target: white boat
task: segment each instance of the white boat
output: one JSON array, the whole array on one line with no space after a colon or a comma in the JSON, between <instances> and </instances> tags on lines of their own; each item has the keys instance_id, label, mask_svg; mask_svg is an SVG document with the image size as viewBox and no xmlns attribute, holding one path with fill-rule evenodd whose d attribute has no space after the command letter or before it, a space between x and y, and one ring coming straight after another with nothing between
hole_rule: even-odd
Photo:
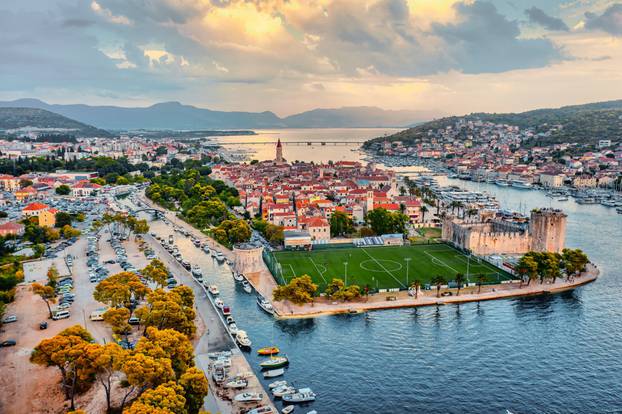
<instances>
[{"instance_id":1,"label":"white boat","mask_svg":"<svg viewBox=\"0 0 622 414\"><path fill-rule=\"evenodd\" d=\"M232 323L228 325L229 332L233 335L238 335L236 334L240 331L235 323Z\"/></svg>"},{"instance_id":2,"label":"white boat","mask_svg":"<svg viewBox=\"0 0 622 414\"><path fill-rule=\"evenodd\" d=\"M510 185L508 181L500 179L499 179L495 181L495 183L496 185L504 187L508 187Z\"/></svg>"},{"instance_id":3,"label":"white boat","mask_svg":"<svg viewBox=\"0 0 622 414\"><path fill-rule=\"evenodd\" d=\"M622 207L618 207L617 209L616 207L616 211L618 214L622 214Z\"/></svg>"},{"instance_id":4,"label":"white boat","mask_svg":"<svg viewBox=\"0 0 622 414\"><path fill-rule=\"evenodd\" d=\"M316 394L309 388L300 388L296 393L282 396L283 401L293 403L299 403L311 401L315 401Z\"/></svg>"},{"instance_id":5,"label":"white boat","mask_svg":"<svg viewBox=\"0 0 622 414\"><path fill-rule=\"evenodd\" d=\"M216 296L220 293L217 286L215 285L210 285L208 288L209 293L214 296Z\"/></svg>"},{"instance_id":6,"label":"white boat","mask_svg":"<svg viewBox=\"0 0 622 414\"><path fill-rule=\"evenodd\" d=\"M234 318L232 318L234 317L230 315L228 316L227 316L225 321L226 321L227 324L230 324L235 322Z\"/></svg>"},{"instance_id":7,"label":"white boat","mask_svg":"<svg viewBox=\"0 0 622 414\"><path fill-rule=\"evenodd\" d=\"M307 414L318 414L316 410L313 410L306 413Z\"/></svg>"},{"instance_id":8,"label":"white boat","mask_svg":"<svg viewBox=\"0 0 622 414\"><path fill-rule=\"evenodd\" d=\"M263 374L264 378L272 378L280 376L284 374L285 372L286 371L282 368L281 368L279 369L278 369L266 371Z\"/></svg>"},{"instance_id":9,"label":"white boat","mask_svg":"<svg viewBox=\"0 0 622 414\"><path fill-rule=\"evenodd\" d=\"M257 303L260 308L266 312L272 315L275 313L274 307L272 306L271 302L270 302L261 296L257 296Z\"/></svg>"},{"instance_id":10,"label":"white boat","mask_svg":"<svg viewBox=\"0 0 622 414\"><path fill-rule=\"evenodd\" d=\"M263 394L254 392L247 392L238 394L234 397L234 401L239 402L257 402L262 400L263 398Z\"/></svg>"},{"instance_id":11,"label":"white boat","mask_svg":"<svg viewBox=\"0 0 622 414\"><path fill-rule=\"evenodd\" d=\"M215 364L221 364L226 368L230 368L232 364L231 361L230 357L222 356L215 361Z\"/></svg>"},{"instance_id":12,"label":"white boat","mask_svg":"<svg viewBox=\"0 0 622 414\"><path fill-rule=\"evenodd\" d=\"M278 380L280 381L276 381L269 384L268 387L271 389L273 389L287 385L287 381L283 380Z\"/></svg>"},{"instance_id":13,"label":"white boat","mask_svg":"<svg viewBox=\"0 0 622 414\"><path fill-rule=\"evenodd\" d=\"M225 388L238 389L246 388L248 385L248 380L241 378L237 378L230 381L225 384L224 385Z\"/></svg>"},{"instance_id":14,"label":"white boat","mask_svg":"<svg viewBox=\"0 0 622 414\"><path fill-rule=\"evenodd\" d=\"M216 255L216 260L221 263L224 262L225 258L223 254L221 252L217 252Z\"/></svg>"},{"instance_id":15,"label":"white boat","mask_svg":"<svg viewBox=\"0 0 622 414\"><path fill-rule=\"evenodd\" d=\"M256 408L246 412L246 414L275 414L275 413L271 406L262 406L257 408Z\"/></svg>"},{"instance_id":16,"label":"white boat","mask_svg":"<svg viewBox=\"0 0 622 414\"><path fill-rule=\"evenodd\" d=\"M240 273L238 272L234 272L233 275L234 280L237 282L241 282L245 281L245 280L244 276Z\"/></svg>"},{"instance_id":17,"label":"white boat","mask_svg":"<svg viewBox=\"0 0 622 414\"><path fill-rule=\"evenodd\" d=\"M245 292L249 294L252 293L252 288L249 282L248 281L244 281L243 283L242 281L242 287Z\"/></svg>"},{"instance_id":18,"label":"white boat","mask_svg":"<svg viewBox=\"0 0 622 414\"><path fill-rule=\"evenodd\" d=\"M556 200L560 202L564 201L568 201L568 197L564 196L559 198Z\"/></svg>"},{"instance_id":19,"label":"white boat","mask_svg":"<svg viewBox=\"0 0 622 414\"><path fill-rule=\"evenodd\" d=\"M511 182L511 186L516 188L523 189L532 189L533 187L534 186L530 183L524 181L518 180L514 180L512 181Z\"/></svg>"},{"instance_id":20,"label":"white boat","mask_svg":"<svg viewBox=\"0 0 622 414\"><path fill-rule=\"evenodd\" d=\"M222 357L230 357L232 356L232 352L230 351L221 351L219 352L212 352L208 353L208 357L212 359L218 359Z\"/></svg>"},{"instance_id":21,"label":"white boat","mask_svg":"<svg viewBox=\"0 0 622 414\"><path fill-rule=\"evenodd\" d=\"M224 307L224 303L222 299L218 298L216 298L216 300L214 302L216 306L217 307L221 309Z\"/></svg>"},{"instance_id":22,"label":"white boat","mask_svg":"<svg viewBox=\"0 0 622 414\"><path fill-rule=\"evenodd\" d=\"M236 334L236 340L240 346L245 347L250 347L252 344L251 340L249 339L247 334L246 332L242 330L238 330Z\"/></svg>"},{"instance_id":23,"label":"white boat","mask_svg":"<svg viewBox=\"0 0 622 414\"><path fill-rule=\"evenodd\" d=\"M292 394L296 392L296 388L289 386L283 386L272 390L273 395L276 397L282 397L286 395Z\"/></svg>"},{"instance_id":24,"label":"white boat","mask_svg":"<svg viewBox=\"0 0 622 414\"><path fill-rule=\"evenodd\" d=\"M280 411L284 414L288 414L294 411L295 406L294 405L290 405L285 407Z\"/></svg>"},{"instance_id":25,"label":"white boat","mask_svg":"<svg viewBox=\"0 0 622 414\"><path fill-rule=\"evenodd\" d=\"M213 378L216 383L221 383L225 380L226 376L226 374L224 364L218 362L214 364L214 367L212 375Z\"/></svg>"}]
</instances>

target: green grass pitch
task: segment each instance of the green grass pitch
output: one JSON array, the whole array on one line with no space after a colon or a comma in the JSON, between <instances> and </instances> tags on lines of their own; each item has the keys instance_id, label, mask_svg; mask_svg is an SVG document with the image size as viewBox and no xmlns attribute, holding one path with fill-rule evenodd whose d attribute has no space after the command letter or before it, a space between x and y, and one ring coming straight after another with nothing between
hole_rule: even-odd
<instances>
[{"instance_id":1,"label":"green grass pitch","mask_svg":"<svg viewBox=\"0 0 622 414\"><path fill-rule=\"evenodd\" d=\"M463 273L466 278L468 262L468 273L470 282L476 282L476 274L485 274L489 282L510 279L509 274L490 264L471 256L469 260L465 254L448 245L441 244L391 247L367 247L324 249L309 252L295 251L274 252L275 256L280 264L283 279L286 283L293 278L305 274L309 275L322 291L332 278L345 278L346 266L343 262L347 262L347 285L356 284L362 287L367 286L380 289L397 288L405 289L415 278L425 284L439 274L449 281L454 280L456 273ZM410 258L408 266L408 283L406 258Z\"/></svg>"}]
</instances>

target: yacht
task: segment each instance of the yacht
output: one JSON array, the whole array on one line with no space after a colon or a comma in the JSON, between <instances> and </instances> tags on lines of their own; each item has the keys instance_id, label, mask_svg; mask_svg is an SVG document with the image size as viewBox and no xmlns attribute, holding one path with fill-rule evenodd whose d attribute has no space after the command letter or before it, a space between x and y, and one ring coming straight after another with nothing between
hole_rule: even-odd
<instances>
[{"instance_id":1,"label":"yacht","mask_svg":"<svg viewBox=\"0 0 622 414\"><path fill-rule=\"evenodd\" d=\"M257 303L259 307L267 313L274 315L275 311L273 305L267 300L263 297L258 295L257 299Z\"/></svg>"},{"instance_id":2,"label":"yacht","mask_svg":"<svg viewBox=\"0 0 622 414\"><path fill-rule=\"evenodd\" d=\"M245 281L245 277L240 273L238 272L234 272L233 275L234 280L237 282L241 282Z\"/></svg>"},{"instance_id":3,"label":"yacht","mask_svg":"<svg viewBox=\"0 0 622 414\"><path fill-rule=\"evenodd\" d=\"M311 401L315 401L316 394L309 388L300 388L296 393L282 396L283 401L291 403L299 403Z\"/></svg>"},{"instance_id":4,"label":"yacht","mask_svg":"<svg viewBox=\"0 0 622 414\"><path fill-rule=\"evenodd\" d=\"M262 400L263 398L263 394L254 392L246 392L237 395L234 397L234 401L239 402L257 402Z\"/></svg>"},{"instance_id":5,"label":"yacht","mask_svg":"<svg viewBox=\"0 0 622 414\"><path fill-rule=\"evenodd\" d=\"M245 292L249 294L252 293L252 288L249 282L245 280L246 281L242 282L242 287Z\"/></svg>"},{"instance_id":6,"label":"yacht","mask_svg":"<svg viewBox=\"0 0 622 414\"><path fill-rule=\"evenodd\" d=\"M508 187L510 185L508 181L506 181L508 180L498 179L494 181L497 186Z\"/></svg>"},{"instance_id":7,"label":"yacht","mask_svg":"<svg viewBox=\"0 0 622 414\"><path fill-rule=\"evenodd\" d=\"M213 296L217 296L220 293L217 286L215 285L209 285L208 289L209 293Z\"/></svg>"},{"instance_id":8,"label":"yacht","mask_svg":"<svg viewBox=\"0 0 622 414\"><path fill-rule=\"evenodd\" d=\"M234 323L232 323L228 325L228 329L231 334L232 335L236 335L239 331L237 325Z\"/></svg>"},{"instance_id":9,"label":"yacht","mask_svg":"<svg viewBox=\"0 0 622 414\"><path fill-rule=\"evenodd\" d=\"M222 299L218 298L216 298L215 302L214 302L216 306L217 307L221 309L224 307L224 303Z\"/></svg>"},{"instance_id":10,"label":"yacht","mask_svg":"<svg viewBox=\"0 0 622 414\"><path fill-rule=\"evenodd\" d=\"M296 388L286 385L285 386L279 387L272 390L273 395L276 397L282 397L286 395L292 394L296 392Z\"/></svg>"},{"instance_id":11,"label":"yacht","mask_svg":"<svg viewBox=\"0 0 622 414\"><path fill-rule=\"evenodd\" d=\"M557 198L557 201L561 202L566 201L568 201L568 197L567 196L564 196Z\"/></svg>"},{"instance_id":12,"label":"yacht","mask_svg":"<svg viewBox=\"0 0 622 414\"><path fill-rule=\"evenodd\" d=\"M260 367L263 369L272 369L281 368L289 364L289 361L287 357L283 356L272 356L272 357L265 361L260 363Z\"/></svg>"},{"instance_id":13,"label":"yacht","mask_svg":"<svg viewBox=\"0 0 622 414\"><path fill-rule=\"evenodd\" d=\"M246 332L242 330L238 330L237 334L236 335L236 340L241 347L251 347L252 343L248 336Z\"/></svg>"},{"instance_id":14,"label":"yacht","mask_svg":"<svg viewBox=\"0 0 622 414\"><path fill-rule=\"evenodd\" d=\"M523 189L532 189L533 187L533 185L531 183L520 180L514 180L511 182L511 186L516 188Z\"/></svg>"},{"instance_id":15,"label":"yacht","mask_svg":"<svg viewBox=\"0 0 622 414\"><path fill-rule=\"evenodd\" d=\"M268 387L271 389L273 389L287 385L287 381L281 380L280 381L276 381L269 384Z\"/></svg>"},{"instance_id":16,"label":"yacht","mask_svg":"<svg viewBox=\"0 0 622 414\"><path fill-rule=\"evenodd\" d=\"M280 376L282 376L285 372L284 368L280 368L278 369L266 371L263 374L264 378L272 378Z\"/></svg>"}]
</instances>

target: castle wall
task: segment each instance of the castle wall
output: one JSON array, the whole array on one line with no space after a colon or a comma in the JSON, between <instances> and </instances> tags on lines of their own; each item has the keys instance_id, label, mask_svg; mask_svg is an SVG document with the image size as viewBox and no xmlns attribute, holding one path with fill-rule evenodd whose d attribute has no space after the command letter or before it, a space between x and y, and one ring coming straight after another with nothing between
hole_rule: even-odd
<instances>
[{"instance_id":1,"label":"castle wall","mask_svg":"<svg viewBox=\"0 0 622 414\"><path fill-rule=\"evenodd\" d=\"M530 249L534 251L545 252L556 252L561 253L564 247L566 232L566 226L567 216L560 210L546 209L534 210L531 215L530 224L530 231L532 238Z\"/></svg>"}]
</instances>

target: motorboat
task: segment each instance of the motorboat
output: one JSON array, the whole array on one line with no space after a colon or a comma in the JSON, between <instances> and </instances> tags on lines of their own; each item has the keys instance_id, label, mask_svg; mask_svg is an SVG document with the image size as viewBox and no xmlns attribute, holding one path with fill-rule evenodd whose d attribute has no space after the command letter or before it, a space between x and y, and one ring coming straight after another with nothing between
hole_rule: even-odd
<instances>
[{"instance_id":1,"label":"motorboat","mask_svg":"<svg viewBox=\"0 0 622 414\"><path fill-rule=\"evenodd\" d=\"M531 183L520 180L515 180L511 181L511 186L516 188L523 189L532 189L533 187L533 185Z\"/></svg>"},{"instance_id":2,"label":"motorboat","mask_svg":"<svg viewBox=\"0 0 622 414\"><path fill-rule=\"evenodd\" d=\"M276 381L269 384L268 386L270 389L274 389L282 386L287 385L287 381L283 380L278 380L280 381Z\"/></svg>"},{"instance_id":3,"label":"motorboat","mask_svg":"<svg viewBox=\"0 0 622 414\"><path fill-rule=\"evenodd\" d=\"M248 385L248 380L243 378L235 378L224 384L225 389L226 388L237 389L242 389L247 387Z\"/></svg>"},{"instance_id":4,"label":"motorboat","mask_svg":"<svg viewBox=\"0 0 622 414\"><path fill-rule=\"evenodd\" d=\"M246 392L238 394L234 397L234 401L239 402L257 402L262 400L263 398L263 394L255 392Z\"/></svg>"},{"instance_id":5,"label":"motorboat","mask_svg":"<svg viewBox=\"0 0 622 414\"><path fill-rule=\"evenodd\" d=\"M279 353L280 352L279 348L275 346L270 346L272 347L266 347L260 348L257 352L258 355L268 356L271 355L275 355Z\"/></svg>"},{"instance_id":6,"label":"motorboat","mask_svg":"<svg viewBox=\"0 0 622 414\"><path fill-rule=\"evenodd\" d=\"M282 368L280 368L278 369L266 371L263 374L264 378L272 378L280 376L284 374L285 372L286 371Z\"/></svg>"},{"instance_id":7,"label":"motorboat","mask_svg":"<svg viewBox=\"0 0 622 414\"><path fill-rule=\"evenodd\" d=\"M234 323L235 321L233 317L233 316L228 315L230 316L227 316L226 319L226 323L229 324Z\"/></svg>"},{"instance_id":8,"label":"motorboat","mask_svg":"<svg viewBox=\"0 0 622 414\"><path fill-rule=\"evenodd\" d=\"M557 201L561 202L566 201L568 201L568 197L564 196L562 197L557 198Z\"/></svg>"},{"instance_id":9,"label":"motorboat","mask_svg":"<svg viewBox=\"0 0 622 414\"><path fill-rule=\"evenodd\" d=\"M261 296L257 296L257 303L259 307L267 313L274 315L275 311L273 306L270 301Z\"/></svg>"},{"instance_id":10,"label":"motorboat","mask_svg":"<svg viewBox=\"0 0 622 414\"><path fill-rule=\"evenodd\" d=\"M245 280L244 276L240 273L238 272L234 272L233 275L234 280L237 282L241 282L245 281Z\"/></svg>"},{"instance_id":11,"label":"motorboat","mask_svg":"<svg viewBox=\"0 0 622 414\"><path fill-rule=\"evenodd\" d=\"M225 316L229 316L231 313L231 308L227 305L223 305L222 310L222 314Z\"/></svg>"},{"instance_id":12,"label":"motorboat","mask_svg":"<svg viewBox=\"0 0 622 414\"><path fill-rule=\"evenodd\" d=\"M209 285L208 290L211 295L216 296L220 293L217 286L215 285Z\"/></svg>"},{"instance_id":13,"label":"motorboat","mask_svg":"<svg viewBox=\"0 0 622 414\"><path fill-rule=\"evenodd\" d=\"M281 410L281 413L285 414L289 414L290 413L294 410L295 406L294 405L290 405L285 407Z\"/></svg>"},{"instance_id":14,"label":"motorboat","mask_svg":"<svg viewBox=\"0 0 622 414\"><path fill-rule=\"evenodd\" d=\"M230 357L232 356L232 352L230 351L221 351L219 352L212 352L208 353L208 357L212 359L218 359L224 357Z\"/></svg>"},{"instance_id":15,"label":"motorboat","mask_svg":"<svg viewBox=\"0 0 622 414\"><path fill-rule=\"evenodd\" d=\"M259 364L262 369L272 369L281 368L289 364L289 361L287 357L283 356L278 356L274 357L274 356L269 359L265 361L264 361Z\"/></svg>"},{"instance_id":16,"label":"motorboat","mask_svg":"<svg viewBox=\"0 0 622 414\"><path fill-rule=\"evenodd\" d=\"M307 414L318 414L316 410L313 410L306 413Z\"/></svg>"},{"instance_id":17,"label":"motorboat","mask_svg":"<svg viewBox=\"0 0 622 414\"><path fill-rule=\"evenodd\" d=\"M228 325L228 329L229 331L232 335L236 335L238 332L239 331L237 325L234 323L232 323Z\"/></svg>"},{"instance_id":18,"label":"motorboat","mask_svg":"<svg viewBox=\"0 0 622 414\"><path fill-rule=\"evenodd\" d=\"M275 413L271 406L262 406L257 408L256 408L246 412L246 414L275 414Z\"/></svg>"},{"instance_id":19,"label":"motorboat","mask_svg":"<svg viewBox=\"0 0 622 414\"><path fill-rule=\"evenodd\" d=\"M230 357L222 356L216 359L215 363L221 364L226 368L230 368L232 364L231 359Z\"/></svg>"},{"instance_id":20,"label":"motorboat","mask_svg":"<svg viewBox=\"0 0 622 414\"><path fill-rule=\"evenodd\" d=\"M242 288L245 292L249 294L252 293L252 288L249 282L248 281L244 281L243 283L242 281Z\"/></svg>"},{"instance_id":21,"label":"motorboat","mask_svg":"<svg viewBox=\"0 0 622 414\"><path fill-rule=\"evenodd\" d=\"M295 403L301 403L310 401L314 401L317 395L309 388L301 388L296 392L292 394L285 395L282 397L284 402Z\"/></svg>"},{"instance_id":22,"label":"motorboat","mask_svg":"<svg viewBox=\"0 0 622 414\"><path fill-rule=\"evenodd\" d=\"M508 187L510 185L508 181L507 180L499 179L494 181L497 186Z\"/></svg>"},{"instance_id":23,"label":"motorboat","mask_svg":"<svg viewBox=\"0 0 622 414\"><path fill-rule=\"evenodd\" d=\"M214 302L216 307L220 308L221 309L223 308L224 304L223 300L219 298L216 298Z\"/></svg>"},{"instance_id":24,"label":"motorboat","mask_svg":"<svg viewBox=\"0 0 622 414\"><path fill-rule=\"evenodd\" d=\"M191 267L191 272L194 277L198 278L202 278L203 274L201 269L198 265L194 264Z\"/></svg>"},{"instance_id":25,"label":"motorboat","mask_svg":"<svg viewBox=\"0 0 622 414\"><path fill-rule=\"evenodd\" d=\"M223 383L226 377L225 367L223 363L217 361L214 365L214 370L213 368L212 376L214 380L217 383Z\"/></svg>"},{"instance_id":26,"label":"motorboat","mask_svg":"<svg viewBox=\"0 0 622 414\"><path fill-rule=\"evenodd\" d=\"M296 393L296 388L289 386L285 386L279 387L272 390L273 395L276 397L282 397L285 395Z\"/></svg>"},{"instance_id":27,"label":"motorboat","mask_svg":"<svg viewBox=\"0 0 622 414\"><path fill-rule=\"evenodd\" d=\"M252 343L247 334L244 330L239 330L236 334L236 340L241 347L251 347Z\"/></svg>"}]
</instances>

